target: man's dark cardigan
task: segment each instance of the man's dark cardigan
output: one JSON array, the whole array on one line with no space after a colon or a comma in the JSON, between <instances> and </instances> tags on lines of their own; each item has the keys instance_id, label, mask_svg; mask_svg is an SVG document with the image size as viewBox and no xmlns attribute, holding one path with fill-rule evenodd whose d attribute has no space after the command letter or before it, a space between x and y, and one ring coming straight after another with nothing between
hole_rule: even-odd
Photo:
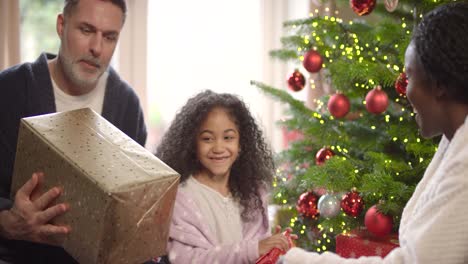
<instances>
[{"instance_id":1,"label":"man's dark cardigan","mask_svg":"<svg viewBox=\"0 0 468 264\"><path fill-rule=\"evenodd\" d=\"M21 118L57 112L56 111L54 92L48 68L47 60L56 56L43 53L35 62L22 64L10 68L0 72L0 210L11 207L10 192L11 180L15 157L18 131ZM137 96L131 87L121 79L113 69L109 67L109 73L105 93L102 112L102 116L144 147L147 133L142 110ZM12 263L74 263L73 259L65 253L62 249L38 244L0 240L0 259L2 259L2 246L17 248L18 258Z\"/></svg>"}]
</instances>

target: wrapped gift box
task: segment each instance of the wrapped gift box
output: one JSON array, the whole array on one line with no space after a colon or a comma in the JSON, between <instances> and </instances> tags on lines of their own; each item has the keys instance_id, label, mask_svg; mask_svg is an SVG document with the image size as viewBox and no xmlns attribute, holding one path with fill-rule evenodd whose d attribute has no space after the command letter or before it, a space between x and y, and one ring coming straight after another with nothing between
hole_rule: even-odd
<instances>
[{"instance_id":1,"label":"wrapped gift box","mask_svg":"<svg viewBox=\"0 0 468 264\"><path fill-rule=\"evenodd\" d=\"M56 202L65 202L70 204L70 211L54 220L55 224L71 225L72 231L62 242L64 249L80 263L142 263L152 257L165 254L170 222L180 175L91 109L87 108L71 111L21 119L12 187L12 196L31 176L33 172L42 171L45 175L44 191L57 185L63 187L64 193Z\"/></svg>"},{"instance_id":2,"label":"wrapped gift box","mask_svg":"<svg viewBox=\"0 0 468 264\"><path fill-rule=\"evenodd\" d=\"M341 234L336 237L336 253L343 257L348 258L358 258L362 256L378 256L385 257L390 251L399 246L398 238L396 234L392 234L382 238L376 237L371 234L365 229L355 230L349 233L345 234Z\"/></svg>"}]
</instances>

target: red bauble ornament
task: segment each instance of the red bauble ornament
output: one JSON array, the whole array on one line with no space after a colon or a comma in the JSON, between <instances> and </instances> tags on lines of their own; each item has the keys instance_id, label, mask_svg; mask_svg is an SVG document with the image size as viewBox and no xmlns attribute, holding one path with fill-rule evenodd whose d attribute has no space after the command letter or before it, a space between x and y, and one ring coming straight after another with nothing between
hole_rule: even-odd
<instances>
[{"instance_id":1,"label":"red bauble ornament","mask_svg":"<svg viewBox=\"0 0 468 264\"><path fill-rule=\"evenodd\" d=\"M338 118L344 117L349 111L350 109L350 102L348 98L344 95L339 93L332 95L329 100L327 106L330 113L333 117Z\"/></svg>"},{"instance_id":2,"label":"red bauble ornament","mask_svg":"<svg viewBox=\"0 0 468 264\"><path fill-rule=\"evenodd\" d=\"M304 88L305 84L305 78L303 74L298 70L296 69L289 77L287 82L288 84L289 89L296 92L301 90Z\"/></svg>"},{"instance_id":3,"label":"red bauble ornament","mask_svg":"<svg viewBox=\"0 0 468 264\"><path fill-rule=\"evenodd\" d=\"M316 154L316 159L315 157L316 165L322 165L329 159L336 154L330 149L326 147L323 148L321 148Z\"/></svg>"},{"instance_id":4,"label":"red bauble ornament","mask_svg":"<svg viewBox=\"0 0 468 264\"><path fill-rule=\"evenodd\" d=\"M297 211L303 216L305 217L309 217L314 219L318 217L319 216L319 212L317 206L318 201L319 197L312 192L306 192L302 194L301 194L297 202L296 207Z\"/></svg>"},{"instance_id":5,"label":"red bauble ornament","mask_svg":"<svg viewBox=\"0 0 468 264\"><path fill-rule=\"evenodd\" d=\"M376 0L350 0L350 5L354 12L360 16L366 15L372 12L376 5Z\"/></svg>"},{"instance_id":6,"label":"red bauble ornament","mask_svg":"<svg viewBox=\"0 0 468 264\"><path fill-rule=\"evenodd\" d=\"M354 217L358 216L362 211L363 209L364 203L362 198L359 194L358 192L353 190L353 191L346 193L342 198L341 203L341 207L344 212L348 215Z\"/></svg>"},{"instance_id":7,"label":"red bauble ornament","mask_svg":"<svg viewBox=\"0 0 468 264\"><path fill-rule=\"evenodd\" d=\"M402 72L398 77L395 82L395 88L398 94L402 95L406 95L406 90L408 82L405 72Z\"/></svg>"},{"instance_id":8,"label":"red bauble ornament","mask_svg":"<svg viewBox=\"0 0 468 264\"><path fill-rule=\"evenodd\" d=\"M311 73L315 73L319 71L322 67L323 60L321 56L317 51L313 50L309 50L304 56L303 65L306 70Z\"/></svg>"},{"instance_id":9,"label":"red bauble ornament","mask_svg":"<svg viewBox=\"0 0 468 264\"><path fill-rule=\"evenodd\" d=\"M391 233L393 226L393 219L391 216L382 214L378 210L377 205L374 205L366 212L365 219L364 218L365 225L369 231L370 232L375 235L379 237L383 237Z\"/></svg>"},{"instance_id":10,"label":"red bauble ornament","mask_svg":"<svg viewBox=\"0 0 468 264\"><path fill-rule=\"evenodd\" d=\"M366 103L366 109L371 113L375 114L379 114L383 112L387 109L389 102L387 94L382 90L380 85L373 89L367 94L365 99Z\"/></svg>"}]
</instances>

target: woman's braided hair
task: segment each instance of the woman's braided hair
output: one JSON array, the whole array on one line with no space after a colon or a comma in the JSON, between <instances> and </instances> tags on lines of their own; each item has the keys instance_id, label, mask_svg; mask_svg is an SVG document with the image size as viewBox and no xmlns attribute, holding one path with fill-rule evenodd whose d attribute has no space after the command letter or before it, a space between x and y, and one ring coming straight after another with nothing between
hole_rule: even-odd
<instances>
[{"instance_id":1,"label":"woman's braided hair","mask_svg":"<svg viewBox=\"0 0 468 264\"><path fill-rule=\"evenodd\" d=\"M413 33L412 41L415 45L417 53L421 62L427 77L432 81L436 82L438 87L442 87L446 90L447 98L461 103L468 104L468 2L454 2L439 7L426 14Z\"/></svg>"}]
</instances>

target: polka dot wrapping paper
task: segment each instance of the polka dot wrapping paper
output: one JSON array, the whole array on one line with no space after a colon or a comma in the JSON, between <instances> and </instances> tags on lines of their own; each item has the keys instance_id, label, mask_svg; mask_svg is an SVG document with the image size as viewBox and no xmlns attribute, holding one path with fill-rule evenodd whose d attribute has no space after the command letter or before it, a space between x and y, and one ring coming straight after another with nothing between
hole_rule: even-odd
<instances>
[{"instance_id":1,"label":"polka dot wrapping paper","mask_svg":"<svg viewBox=\"0 0 468 264\"><path fill-rule=\"evenodd\" d=\"M336 237L336 253L341 256L347 258L358 258L362 256L378 256L385 257L389 253L395 248L399 246L398 238L396 234L391 234L385 237L376 237L370 234L367 230L363 229L364 230L354 230L347 234L341 234Z\"/></svg>"},{"instance_id":2,"label":"polka dot wrapping paper","mask_svg":"<svg viewBox=\"0 0 468 264\"><path fill-rule=\"evenodd\" d=\"M106 120L89 108L73 111L23 118L20 125L12 186L12 198L16 192L31 176L33 172L44 171L45 179L43 191L55 186L63 187L63 193L56 203L65 202L70 204L70 210L62 216L54 220L55 224L69 225L72 231L62 243L63 248L80 263L141 263L156 256L165 254L169 228L179 179L179 174L165 164Z\"/></svg>"}]
</instances>

